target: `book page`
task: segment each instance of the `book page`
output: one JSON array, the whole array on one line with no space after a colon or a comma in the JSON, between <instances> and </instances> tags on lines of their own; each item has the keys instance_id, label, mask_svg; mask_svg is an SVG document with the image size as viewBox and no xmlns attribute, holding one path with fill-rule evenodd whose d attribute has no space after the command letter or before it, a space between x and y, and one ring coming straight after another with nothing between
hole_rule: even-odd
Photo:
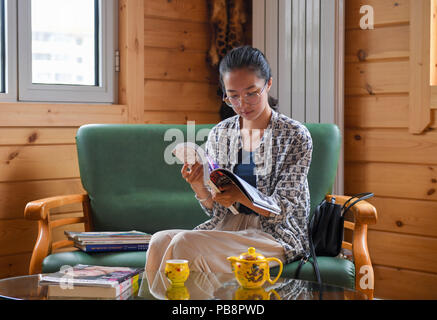
<instances>
[{"instance_id":1,"label":"book page","mask_svg":"<svg viewBox=\"0 0 437 320\"><path fill-rule=\"evenodd\" d=\"M239 177L229 170L225 169L217 169L212 172L211 175L214 175L219 182L226 183L229 181L233 182L253 204L258 207L269 211L276 214L280 214L281 210L279 206L275 203L267 196L251 185L243 179ZM220 174L215 173L220 171Z\"/></svg>"}]
</instances>

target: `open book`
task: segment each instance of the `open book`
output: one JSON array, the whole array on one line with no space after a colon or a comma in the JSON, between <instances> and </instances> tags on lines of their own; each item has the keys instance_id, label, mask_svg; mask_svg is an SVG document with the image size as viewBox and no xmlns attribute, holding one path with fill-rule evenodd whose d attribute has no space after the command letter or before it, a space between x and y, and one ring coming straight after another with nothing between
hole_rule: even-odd
<instances>
[{"instance_id":1,"label":"open book","mask_svg":"<svg viewBox=\"0 0 437 320\"><path fill-rule=\"evenodd\" d=\"M221 187L230 183L234 183L241 191L252 203L255 206L273 213L276 214L280 214L281 208L268 197L244 180L229 170L227 169L221 168L211 160L201 147L191 142L179 143L173 150L173 154L181 161L193 165L197 162L203 164L205 183L217 193L219 193ZM235 214L239 213L234 204L229 209Z\"/></svg>"}]
</instances>

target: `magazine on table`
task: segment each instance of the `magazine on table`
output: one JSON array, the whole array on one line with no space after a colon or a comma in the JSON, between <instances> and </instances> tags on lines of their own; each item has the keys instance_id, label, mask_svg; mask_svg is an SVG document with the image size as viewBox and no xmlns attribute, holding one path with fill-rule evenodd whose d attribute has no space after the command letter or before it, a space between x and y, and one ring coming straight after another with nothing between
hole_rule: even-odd
<instances>
[{"instance_id":1,"label":"magazine on table","mask_svg":"<svg viewBox=\"0 0 437 320\"><path fill-rule=\"evenodd\" d=\"M192 165L196 162L203 164L204 174L205 180L209 187L213 189L216 193L220 193L220 188L230 183L234 183L253 205L259 208L266 210L275 214L281 214L281 208L268 197L247 182L231 171L225 168L221 168L211 160L201 147L194 143L190 142L177 144L173 150L173 154L181 161ZM235 204L228 208L235 214L239 213L235 205Z\"/></svg>"},{"instance_id":2,"label":"magazine on table","mask_svg":"<svg viewBox=\"0 0 437 320\"><path fill-rule=\"evenodd\" d=\"M144 272L144 268L119 267L97 266L79 264L72 267L62 268L59 272L39 275L39 285L48 285L48 296L65 296L72 297L76 296L93 297L116 297L128 289L134 289L138 287L138 281Z\"/></svg>"},{"instance_id":3,"label":"magazine on table","mask_svg":"<svg viewBox=\"0 0 437 320\"><path fill-rule=\"evenodd\" d=\"M87 286L92 286L113 287L134 276L143 272L145 268L117 267L87 265L79 264L72 267L64 268L59 271L54 273L42 274L39 277L40 284L62 284L62 283L74 285Z\"/></svg>"}]
</instances>

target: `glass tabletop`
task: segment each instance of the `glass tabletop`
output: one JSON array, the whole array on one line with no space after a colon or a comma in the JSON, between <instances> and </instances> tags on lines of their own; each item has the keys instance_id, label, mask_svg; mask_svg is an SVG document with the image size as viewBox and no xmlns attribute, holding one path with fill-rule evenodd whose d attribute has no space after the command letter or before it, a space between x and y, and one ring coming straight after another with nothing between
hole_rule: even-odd
<instances>
[{"instance_id":1,"label":"glass tabletop","mask_svg":"<svg viewBox=\"0 0 437 320\"><path fill-rule=\"evenodd\" d=\"M198 272L192 271L184 286L173 287L166 278L163 272L159 272L154 275L154 280L149 283L145 272L140 281L138 289L134 292L127 290L115 299L120 300L320 300L366 300L367 296L360 292L351 289L328 285L320 285L315 282L294 279L282 277L273 285L266 283L263 287L256 289L245 289L239 286L233 273L218 273ZM76 298L48 297L48 286L39 284L39 275L31 275L0 280L0 298L4 299L25 300L47 300L54 299L58 300L77 299L96 300L99 298L90 298L84 297Z\"/></svg>"}]
</instances>

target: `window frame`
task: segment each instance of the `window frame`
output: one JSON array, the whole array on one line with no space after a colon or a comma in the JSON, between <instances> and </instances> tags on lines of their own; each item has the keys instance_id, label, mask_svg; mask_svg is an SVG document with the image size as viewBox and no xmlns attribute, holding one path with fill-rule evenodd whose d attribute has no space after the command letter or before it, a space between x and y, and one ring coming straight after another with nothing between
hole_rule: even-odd
<instances>
[{"instance_id":1,"label":"window frame","mask_svg":"<svg viewBox=\"0 0 437 320\"><path fill-rule=\"evenodd\" d=\"M116 84L118 83L117 74L115 70L115 55L118 45L118 0L99 0L100 22L100 30L99 43L100 41L99 59L100 63L98 67L99 71L100 86L86 86L54 84L32 84L32 51L31 16L31 0L7 0L8 3L17 2L16 11L14 15L17 18L14 25L12 20L7 26L12 29L15 24L15 38L19 41L14 45L7 41L7 46L18 48L18 52L15 52L15 57L18 57L18 61L15 61L15 65L20 67L15 67L15 79L16 88L10 92L15 95L15 101L26 102L48 102L71 103L116 103L117 99L117 93ZM10 76L12 75L8 73L8 81Z\"/></svg>"},{"instance_id":2,"label":"window frame","mask_svg":"<svg viewBox=\"0 0 437 320\"><path fill-rule=\"evenodd\" d=\"M5 102L12 102L17 100L17 9L17 5L16 1L10 0L5 0L5 26L4 30L5 42L5 92L0 92L0 101Z\"/></svg>"}]
</instances>

